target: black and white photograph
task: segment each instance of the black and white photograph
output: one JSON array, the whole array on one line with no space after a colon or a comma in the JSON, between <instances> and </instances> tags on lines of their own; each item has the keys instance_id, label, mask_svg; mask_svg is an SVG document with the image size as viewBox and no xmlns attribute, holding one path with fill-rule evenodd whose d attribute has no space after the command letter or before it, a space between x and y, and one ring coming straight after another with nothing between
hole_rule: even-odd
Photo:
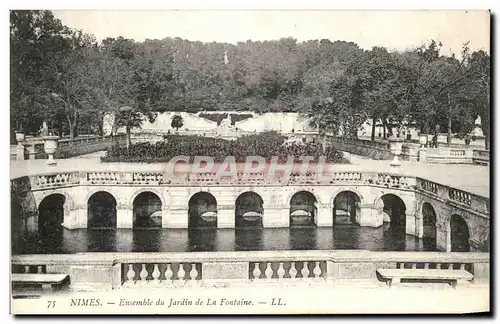
<instances>
[{"instance_id":1,"label":"black and white photograph","mask_svg":"<svg viewBox=\"0 0 500 324\"><path fill-rule=\"evenodd\" d=\"M290 314L466 314L490 312L490 225L491 76L491 12L487 10L171 10L22 10L9 10L10 180L10 313L14 315L69 314Z\"/></svg>"}]
</instances>

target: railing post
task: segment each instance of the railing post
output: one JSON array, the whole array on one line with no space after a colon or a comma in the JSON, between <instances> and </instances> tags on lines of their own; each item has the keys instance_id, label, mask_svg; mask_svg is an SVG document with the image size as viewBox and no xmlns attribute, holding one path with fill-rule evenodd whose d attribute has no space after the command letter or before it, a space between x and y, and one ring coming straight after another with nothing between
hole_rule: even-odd
<instances>
[{"instance_id":1,"label":"railing post","mask_svg":"<svg viewBox=\"0 0 500 324\"><path fill-rule=\"evenodd\" d=\"M122 264L117 262L118 263L114 263L112 267L113 268L112 273L112 289L117 289L121 288L122 282L122 274L121 267L122 269Z\"/></svg>"},{"instance_id":2,"label":"railing post","mask_svg":"<svg viewBox=\"0 0 500 324\"><path fill-rule=\"evenodd\" d=\"M25 159L24 156L25 143L23 141L19 141L17 146L16 147L16 160L23 160Z\"/></svg>"}]
</instances>

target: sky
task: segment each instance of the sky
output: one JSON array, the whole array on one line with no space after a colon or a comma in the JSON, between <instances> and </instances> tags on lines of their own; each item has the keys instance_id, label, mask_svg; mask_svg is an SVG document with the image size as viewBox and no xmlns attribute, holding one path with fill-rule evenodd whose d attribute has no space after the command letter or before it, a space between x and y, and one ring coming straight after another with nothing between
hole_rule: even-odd
<instances>
[{"instance_id":1,"label":"sky","mask_svg":"<svg viewBox=\"0 0 500 324\"><path fill-rule=\"evenodd\" d=\"M436 10L408 11L348 11L318 10L298 11L258 10L248 11L210 10L157 11L109 10L77 10L63 11L53 10L54 14L66 25L92 34L99 40L104 38L121 36L139 41L147 39L161 39L167 37L179 37L187 40L208 42L215 41L233 43L249 40L269 40L284 37L293 37L300 41L312 39L323 39L351 41L357 43L361 48L370 49L374 46L381 46L400 51L417 47L433 39L443 42L443 54L460 54L463 43L470 41L470 49L475 50L483 49L490 53L490 15L488 11L440 11Z\"/></svg>"}]
</instances>

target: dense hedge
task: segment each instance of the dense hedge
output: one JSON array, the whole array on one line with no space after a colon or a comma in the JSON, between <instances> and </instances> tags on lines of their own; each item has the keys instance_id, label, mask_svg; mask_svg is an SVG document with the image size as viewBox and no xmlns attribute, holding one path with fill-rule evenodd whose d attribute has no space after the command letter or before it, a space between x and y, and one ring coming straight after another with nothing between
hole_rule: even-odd
<instances>
[{"instance_id":1,"label":"dense hedge","mask_svg":"<svg viewBox=\"0 0 500 324\"><path fill-rule=\"evenodd\" d=\"M132 145L129 149L116 147L112 147L102 159L105 162L144 162L148 163L165 162L170 161L173 157L183 155L190 156L192 160L194 156L210 156L214 158L215 162L221 162L228 156L234 156L237 162L245 162L247 156L259 156L264 157L267 161L271 160L273 156L278 156L280 161L286 161L288 156L294 156L298 159L301 156L313 156L318 157L324 155L329 163L347 163L341 152L331 147L327 148L326 154L322 154L322 147L318 144L312 144L304 145L296 144L282 145L286 138L274 132L264 133L240 137L236 140L230 141L218 138L213 138L194 136L186 136L174 135L168 136L164 142L150 143L141 143Z\"/></svg>"}]
</instances>

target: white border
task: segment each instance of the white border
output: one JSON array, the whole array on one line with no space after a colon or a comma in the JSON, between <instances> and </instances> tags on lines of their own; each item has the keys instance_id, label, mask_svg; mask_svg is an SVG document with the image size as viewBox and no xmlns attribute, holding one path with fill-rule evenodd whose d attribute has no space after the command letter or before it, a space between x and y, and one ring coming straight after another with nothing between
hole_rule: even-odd
<instances>
[{"instance_id":1,"label":"white border","mask_svg":"<svg viewBox=\"0 0 500 324\"><path fill-rule=\"evenodd\" d=\"M10 232L8 224L9 220L8 214L10 189L9 185L9 158L8 154L9 122L8 113L9 105L9 81L8 54L9 44L7 28L9 22L8 9L29 9L33 8L66 9L171 9L303 9L428 9L493 9L493 13L499 14L499 1L487 0L463 1L447 1L425 0L408 2L404 1L388 1L381 0L374 2L366 0L353 0L342 2L336 2L312 0L304 1L290 0L281 2L268 0L238 1L199 1L190 0L165 2L144 0L140 1L121 1L106 3L101 0L88 0L78 3L72 3L66 0L52 1L43 1L43 5L36 1L2 1L2 5L6 7L1 16L3 31L0 35L2 39L2 58L1 73L2 79L3 116L0 120L2 133L1 150L5 154L2 163L1 184L3 184L1 197L4 210L4 222L1 227L6 235L3 235L5 241L3 245L2 256L5 261L2 271L2 280L0 280L4 292L2 302L4 315L9 313L9 283L8 279L9 271L8 264L10 256ZM495 152L499 148L497 137L500 132L496 131L497 135L493 140ZM103 320L100 318L85 318L85 321L94 322ZM228 320L246 321L256 319L234 318L228 318ZM188 320L205 321L205 318L196 318ZM498 94L498 82L496 82L494 92ZM277 318L261 319L257 320L275 321ZM7 322L13 321L13 317L7 315ZM495 40L494 44L498 42L498 32L494 36ZM178 321L173 318L165 318L166 321ZM437 319L426 319L426 321L437 321ZM300 318L301 322L310 319ZM495 73L499 64L495 64ZM112 320L117 321L124 320L121 318ZM25 322L31 322L36 319L30 319ZM496 221L497 230L500 222ZM67 317L59 320L68 321ZM132 318L134 321L143 319ZM490 200L495 201L496 196ZM333 320L339 321L339 317Z\"/></svg>"}]
</instances>

